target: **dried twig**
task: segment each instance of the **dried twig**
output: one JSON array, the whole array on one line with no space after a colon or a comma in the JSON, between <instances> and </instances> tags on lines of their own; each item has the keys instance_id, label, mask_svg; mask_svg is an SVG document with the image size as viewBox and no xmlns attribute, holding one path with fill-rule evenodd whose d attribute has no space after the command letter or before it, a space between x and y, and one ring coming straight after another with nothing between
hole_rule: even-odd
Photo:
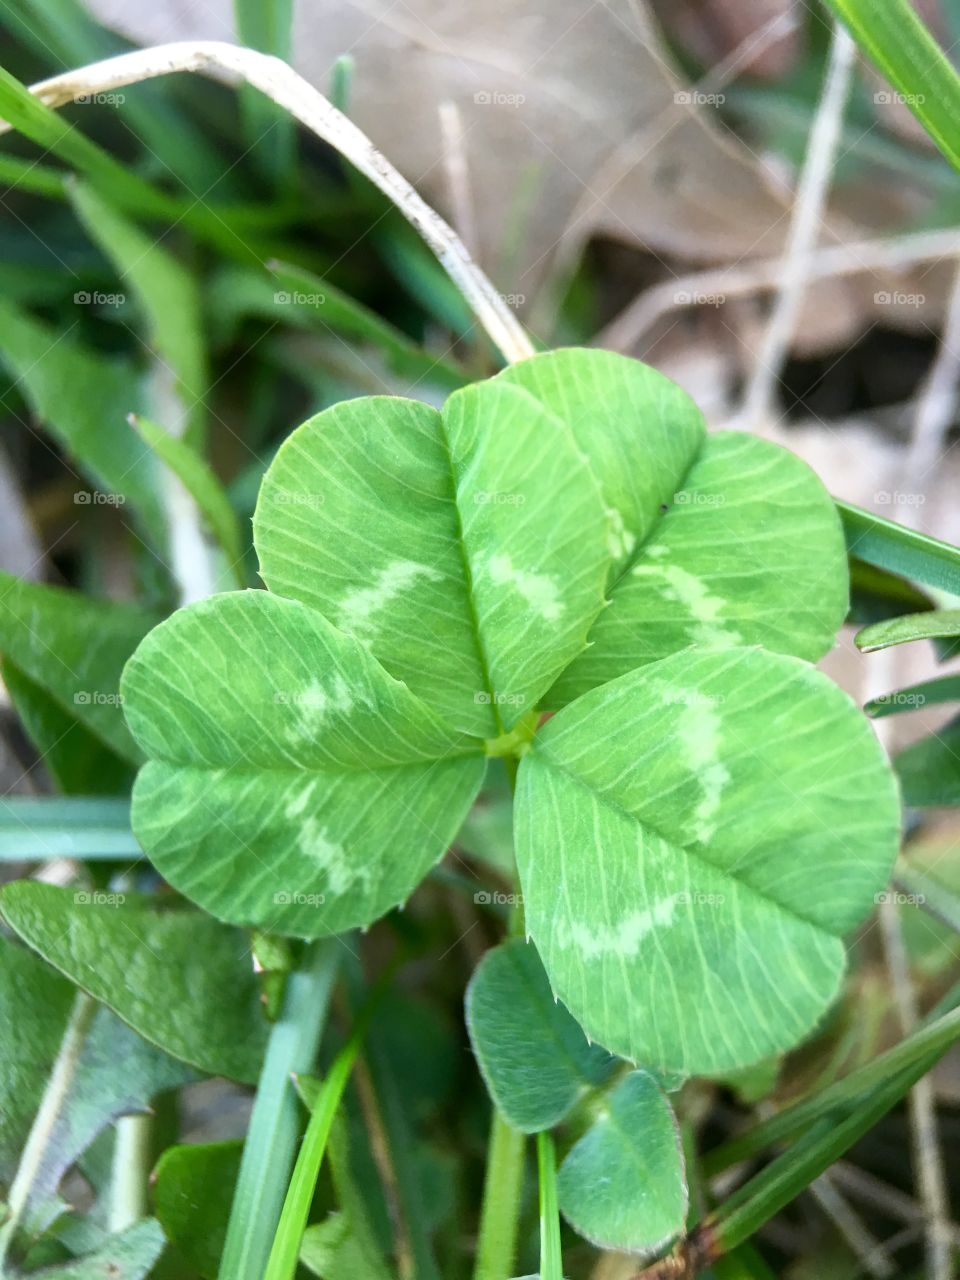
<instances>
[{"instance_id":1,"label":"dried twig","mask_svg":"<svg viewBox=\"0 0 960 1280\"><path fill-rule=\"evenodd\" d=\"M779 377L788 352L808 278L809 260L817 238L839 144L844 110L852 79L855 45L845 28L835 22L825 83L811 131L789 230L780 289L759 349L744 399L743 414L746 427L755 427L770 416L775 400Z\"/></svg>"},{"instance_id":2,"label":"dried twig","mask_svg":"<svg viewBox=\"0 0 960 1280\"><path fill-rule=\"evenodd\" d=\"M613 350L630 351L656 322L674 310L698 304L698 299L732 299L775 288L782 275L782 257L760 259L747 263L695 272L656 285L644 291L603 329L594 340L595 345ZM808 261L807 282L868 272L898 271L917 263L960 256L960 232L952 229L924 231L893 237L874 238L823 247L813 251Z\"/></svg>"}]
</instances>

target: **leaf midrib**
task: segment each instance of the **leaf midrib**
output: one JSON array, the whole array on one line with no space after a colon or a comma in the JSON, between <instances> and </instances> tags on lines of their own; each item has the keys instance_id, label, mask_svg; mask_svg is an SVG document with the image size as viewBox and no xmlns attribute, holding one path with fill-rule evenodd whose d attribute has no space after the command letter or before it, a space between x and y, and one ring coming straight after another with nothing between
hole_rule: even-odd
<instances>
[{"instance_id":1,"label":"leaf midrib","mask_svg":"<svg viewBox=\"0 0 960 1280\"><path fill-rule=\"evenodd\" d=\"M419 760L372 764L316 766L312 765L282 764L271 765L209 764L180 760L158 755L149 757L146 764L161 764L172 769L189 769L199 773L227 772L240 775L258 776L275 774L300 776L305 775L323 775L346 776L354 774L369 774L418 768L462 760L486 759L483 739L473 739L477 749L452 752L442 755L425 757Z\"/></svg>"},{"instance_id":2,"label":"leaf midrib","mask_svg":"<svg viewBox=\"0 0 960 1280\"><path fill-rule=\"evenodd\" d=\"M746 893L775 908L794 920L816 930L832 940L836 940L839 936L824 925L803 915L792 906L762 892L737 875L730 869L717 866L706 856L693 850L674 837L669 837L653 824L641 820L609 793L597 789L552 757L548 749L541 746L533 748L541 762L594 798L644 830L648 831L670 848L678 850L692 862L708 868L714 873L730 881Z\"/></svg>"}]
</instances>

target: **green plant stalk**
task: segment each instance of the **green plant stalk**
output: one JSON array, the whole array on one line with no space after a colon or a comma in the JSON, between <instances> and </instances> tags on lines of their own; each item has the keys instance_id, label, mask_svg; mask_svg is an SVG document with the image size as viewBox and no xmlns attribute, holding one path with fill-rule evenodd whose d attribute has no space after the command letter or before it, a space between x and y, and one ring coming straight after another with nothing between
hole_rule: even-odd
<instances>
[{"instance_id":1,"label":"green plant stalk","mask_svg":"<svg viewBox=\"0 0 960 1280\"><path fill-rule=\"evenodd\" d=\"M333 938L308 945L300 966L288 975L282 1013L270 1035L245 1144L219 1272L219 1280L262 1280L279 1220L300 1131L300 1111L291 1080L293 1074L311 1071L325 1023L339 959L339 942Z\"/></svg>"},{"instance_id":2,"label":"green plant stalk","mask_svg":"<svg viewBox=\"0 0 960 1280\"><path fill-rule=\"evenodd\" d=\"M293 1280L318 1176L334 1120L370 1018L364 1017L359 1022L348 1042L336 1057L315 1101L287 1192L265 1274L264 1280Z\"/></svg>"},{"instance_id":3,"label":"green plant stalk","mask_svg":"<svg viewBox=\"0 0 960 1280\"><path fill-rule=\"evenodd\" d=\"M520 1202L523 1182L525 1150L525 1135L513 1129L494 1107L491 1125L474 1276L474 1280L508 1280L512 1276L517 1244ZM512 906L508 936L524 936L525 917L521 895ZM511 793L515 793L516 779L519 762L515 755L508 754L504 757Z\"/></svg>"},{"instance_id":4,"label":"green plant stalk","mask_svg":"<svg viewBox=\"0 0 960 1280\"><path fill-rule=\"evenodd\" d=\"M513 1274L518 1232L519 1206L523 1179L525 1144L525 1135L510 1127L498 1111L494 1111L490 1134L474 1280L510 1280Z\"/></svg>"},{"instance_id":5,"label":"green plant stalk","mask_svg":"<svg viewBox=\"0 0 960 1280\"><path fill-rule=\"evenodd\" d=\"M840 516L849 554L867 563L905 577L955 593L960 593L960 549L900 525L841 501L835 501Z\"/></svg>"},{"instance_id":6,"label":"green plant stalk","mask_svg":"<svg viewBox=\"0 0 960 1280\"><path fill-rule=\"evenodd\" d=\"M153 1128L153 1114L139 1113L120 1117L116 1122L108 1220L108 1230L112 1233L122 1232L148 1215L148 1183L151 1167Z\"/></svg>"},{"instance_id":7,"label":"green plant stalk","mask_svg":"<svg viewBox=\"0 0 960 1280\"><path fill-rule=\"evenodd\" d=\"M55 1126L74 1080L78 1064L96 1009L96 1002L83 992L78 992L64 1032L63 1038L7 1197L6 1217L0 1230L0 1278L7 1275L6 1258L29 1200L31 1191Z\"/></svg>"},{"instance_id":8,"label":"green plant stalk","mask_svg":"<svg viewBox=\"0 0 960 1280\"><path fill-rule=\"evenodd\" d=\"M540 1237L541 1246L540 1259L540 1280L563 1280L563 1273L559 1213L557 1197L557 1177L555 1147L550 1132L539 1132L536 1136L539 1183Z\"/></svg>"},{"instance_id":9,"label":"green plant stalk","mask_svg":"<svg viewBox=\"0 0 960 1280\"><path fill-rule=\"evenodd\" d=\"M909 0L828 0L829 6L848 28L858 44L902 95L904 101L954 168L960 169L960 78Z\"/></svg>"}]
</instances>

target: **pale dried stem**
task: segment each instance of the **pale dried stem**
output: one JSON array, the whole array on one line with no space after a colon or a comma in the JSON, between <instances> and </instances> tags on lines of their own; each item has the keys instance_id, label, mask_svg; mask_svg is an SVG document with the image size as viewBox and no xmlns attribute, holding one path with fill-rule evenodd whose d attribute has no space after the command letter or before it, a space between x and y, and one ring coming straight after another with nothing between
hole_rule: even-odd
<instances>
[{"instance_id":1,"label":"pale dried stem","mask_svg":"<svg viewBox=\"0 0 960 1280\"><path fill-rule=\"evenodd\" d=\"M654 286L644 291L603 329L594 340L594 345L618 351L631 351L655 323L672 311L698 304L698 299L726 300L748 296L778 286L782 271L782 257L759 259L749 263L691 273ZM806 282L870 272L899 271L919 263L960 256L960 232L952 228L947 230L923 231L900 236L868 239L818 248L810 255Z\"/></svg>"},{"instance_id":2,"label":"pale dried stem","mask_svg":"<svg viewBox=\"0 0 960 1280\"><path fill-rule=\"evenodd\" d=\"M809 261L818 236L840 141L844 111L852 80L855 52L855 44L845 28L835 22L825 82L811 131L788 233L779 292L756 357L753 371L744 397L743 412L744 424L751 429L771 416L776 400L780 375L788 354L808 280Z\"/></svg>"}]
</instances>

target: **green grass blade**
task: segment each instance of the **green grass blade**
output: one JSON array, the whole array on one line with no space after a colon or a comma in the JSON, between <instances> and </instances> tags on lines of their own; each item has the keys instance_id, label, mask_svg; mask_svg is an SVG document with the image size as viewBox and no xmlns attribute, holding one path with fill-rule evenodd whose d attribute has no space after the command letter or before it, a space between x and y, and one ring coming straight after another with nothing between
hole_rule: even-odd
<instances>
[{"instance_id":1,"label":"green grass blade","mask_svg":"<svg viewBox=\"0 0 960 1280\"><path fill-rule=\"evenodd\" d=\"M219 1280L262 1280L281 1213L288 1176L294 1160L300 1128L300 1110L290 1076L311 1070L323 1028L339 959L339 942L333 938L309 946L303 965L288 976L283 1011L271 1033L245 1143L219 1273Z\"/></svg>"},{"instance_id":2,"label":"green grass blade","mask_svg":"<svg viewBox=\"0 0 960 1280\"><path fill-rule=\"evenodd\" d=\"M950 675L936 678L878 697L867 702L864 707L865 712L873 718L879 718L932 705L936 705L956 700L960 702L960 675Z\"/></svg>"},{"instance_id":3,"label":"green grass blade","mask_svg":"<svg viewBox=\"0 0 960 1280\"><path fill-rule=\"evenodd\" d=\"M265 1274L265 1280L293 1280L319 1172L335 1118L369 1021L369 1014L359 1020L348 1042L336 1057L313 1103L310 1119L290 1181Z\"/></svg>"},{"instance_id":4,"label":"green grass blade","mask_svg":"<svg viewBox=\"0 0 960 1280\"><path fill-rule=\"evenodd\" d=\"M182 224L231 259L261 264L264 255L260 249L226 223L217 209L191 197L176 198L158 190L127 166L121 164L52 109L33 96L25 86L4 68L0 66L0 117L46 152L50 152L93 183L99 191L108 192L114 205L137 217L156 218Z\"/></svg>"},{"instance_id":5,"label":"green grass blade","mask_svg":"<svg viewBox=\"0 0 960 1280\"><path fill-rule=\"evenodd\" d=\"M0 66L0 116L32 141L87 176L101 187L134 204L140 202L146 214L169 214L179 208L177 201L171 201L116 160L52 109L35 98L23 84L4 68Z\"/></svg>"},{"instance_id":6,"label":"green grass blade","mask_svg":"<svg viewBox=\"0 0 960 1280\"><path fill-rule=\"evenodd\" d=\"M373 311L319 277L297 266L278 262L268 264L283 292L273 293L274 315L281 315L302 327L342 334L350 339L366 341L381 351L395 372L421 382L431 383L451 391L466 384L469 376L441 357L433 356Z\"/></svg>"},{"instance_id":7,"label":"green grass blade","mask_svg":"<svg viewBox=\"0 0 960 1280\"><path fill-rule=\"evenodd\" d=\"M66 199L65 179L67 175L58 169L11 156L0 156L0 184L16 190L59 200Z\"/></svg>"},{"instance_id":8,"label":"green grass blade","mask_svg":"<svg viewBox=\"0 0 960 1280\"><path fill-rule=\"evenodd\" d=\"M237 586L242 589L247 585L242 563L244 551L238 518L220 481L201 455L187 442L145 418L132 416L131 423L151 449L179 480L194 500L224 555Z\"/></svg>"},{"instance_id":9,"label":"green grass blade","mask_svg":"<svg viewBox=\"0 0 960 1280\"><path fill-rule=\"evenodd\" d=\"M793 1139L820 1120L854 1106L863 1105L864 1101L873 1091L894 1079L903 1085L903 1093L960 1037L960 1008L953 1007L960 999L960 989L955 989L938 1007L937 1013L949 1002L949 1010L926 1024L894 1047L811 1098L802 1099L706 1154L702 1164L704 1176L711 1177L738 1162L762 1151L772 1144Z\"/></svg>"},{"instance_id":10,"label":"green grass blade","mask_svg":"<svg viewBox=\"0 0 960 1280\"><path fill-rule=\"evenodd\" d=\"M294 171L296 159L296 127L289 114L252 87L244 86L240 95L246 135L255 163L276 182L289 182ZM234 22L239 43L289 61L291 54L291 34L293 14L293 0L234 0Z\"/></svg>"},{"instance_id":11,"label":"green grass blade","mask_svg":"<svg viewBox=\"0 0 960 1280\"><path fill-rule=\"evenodd\" d=\"M828 0L829 6L848 28L859 46L871 59L894 87L951 164L960 170L960 78L909 0Z\"/></svg>"},{"instance_id":12,"label":"green grass blade","mask_svg":"<svg viewBox=\"0 0 960 1280\"><path fill-rule=\"evenodd\" d=\"M130 805L127 799L75 797L7 797L0 800L0 862L67 857L77 859L134 860L143 856L130 828Z\"/></svg>"},{"instance_id":13,"label":"green grass blade","mask_svg":"<svg viewBox=\"0 0 960 1280\"><path fill-rule=\"evenodd\" d=\"M841 501L837 501L836 505L842 521L849 554L878 567L900 575L960 595L960 549L902 526Z\"/></svg>"},{"instance_id":14,"label":"green grass blade","mask_svg":"<svg viewBox=\"0 0 960 1280\"><path fill-rule=\"evenodd\" d=\"M897 1080L884 1088L840 1122L823 1121L720 1207L710 1225L715 1237L724 1252L745 1241L796 1197L848 1150L889 1111L910 1087Z\"/></svg>"},{"instance_id":15,"label":"green grass blade","mask_svg":"<svg viewBox=\"0 0 960 1280\"><path fill-rule=\"evenodd\" d=\"M0 9L0 23L7 26L44 61L54 59L58 64L54 71L67 70L118 54L127 47L124 41L100 25L88 14L80 0L24 0L20 7L6 6ZM145 84L124 95L123 109L131 127L172 176L180 180L194 192L207 191L218 164L216 153L203 136L172 103L164 86Z\"/></svg>"},{"instance_id":16,"label":"green grass blade","mask_svg":"<svg viewBox=\"0 0 960 1280\"><path fill-rule=\"evenodd\" d=\"M540 1233L541 1246L540 1261L540 1280L563 1280L563 1276L557 1186L556 1156L552 1137L549 1132L539 1132L536 1137L539 1184Z\"/></svg>"},{"instance_id":17,"label":"green grass blade","mask_svg":"<svg viewBox=\"0 0 960 1280\"><path fill-rule=\"evenodd\" d=\"M918 905L960 934L960 896L936 877L912 865L908 859L901 857L896 864L894 875L895 882L903 892L916 898Z\"/></svg>"},{"instance_id":18,"label":"green grass blade","mask_svg":"<svg viewBox=\"0 0 960 1280\"><path fill-rule=\"evenodd\" d=\"M88 185L72 183L70 187L71 202L88 234L118 272L118 283L129 285L144 316L150 345L175 377L178 397L183 407L183 423L177 424L191 444L198 446L203 440L206 396L209 380L200 297L195 277L173 255L121 214L112 201L104 198Z\"/></svg>"},{"instance_id":19,"label":"green grass blade","mask_svg":"<svg viewBox=\"0 0 960 1280\"><path fill-rule=\"evenodd\" d=\"M960 635L960 609L934 610L889 619L864 628L855 637L856 646L863 652L867 653L897 645L923 639L951 638Z\"/></svg>"}]
</instances>

